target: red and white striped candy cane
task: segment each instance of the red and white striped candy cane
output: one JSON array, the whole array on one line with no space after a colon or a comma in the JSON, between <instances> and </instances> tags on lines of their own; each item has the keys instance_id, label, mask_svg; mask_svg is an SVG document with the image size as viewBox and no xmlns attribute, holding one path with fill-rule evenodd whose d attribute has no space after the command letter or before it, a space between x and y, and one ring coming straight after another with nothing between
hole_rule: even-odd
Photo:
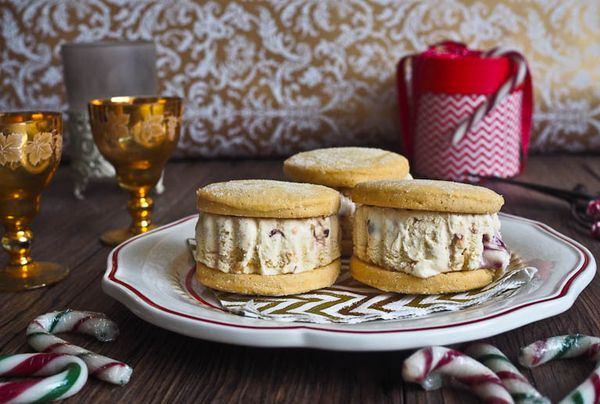
<instances>
[{"instance_id":1,"label":"red and white striped candy cane","mask_svg":"<svg viewBox=\"0 0 600 404\"><path fill-rule=\"evenodd\" d=\"M500 87L496 93L489 95L483 103L477 107L470 117L459 124L455 130L452 139L452 144L456 145L461 141L465 134L475 127L480 121L484 119L486 115L504 100L507 96L524 83L527 71L527 65L522 55L516 51L504 50L500 48L495 48L482 54L483 57L498 57L505 56L510 58L517 66L516 72Z\"/></svg>"},{"instance_id":2,"label":"red and white striped candy cane","mask_svg":"<svg viewBox=\"0 0 600 404\"><path fill-rule=\"evenodd\" d=\"M576 404L581 403L585 404L592 403L596 404L600 402L600 366L597 366L590 376L582 383L566 396L559 404Z\"/></svg>"},{"instance_id":3,"label":"red and white striped candy cane","mask_svg":"<svg viewBox=\"0 0 600 404\"><path fill-rule=\"evenodd\" d=\"M520 403L533 403L544 404L551 403L549 399L541 395L529 382L525 377L510 361L499 349L489 344L482 343L478 343L469 346L465 352L470 356L477 360L494 372L499 377L506 388L510 393L515 402Z\"/></svg>"},{"instance_id":4,"label":"red and white striped candy cane","mask_svg":"<svg viewBox=\"0 0 600 404\"><path fill-rule=\"evenodd\" d=\"M87 381L88 373L86 366L82 360L74 356L64 354L46 353L0 355L0 378L15 377L20 378L13 381L0 381L0 403L27 403L60 400L70 397L80 391ZM23 378L28 376L36 376L39 378Z\"/></svg>"},{"instance_id":5,"label":"red and white striped candy cane","mask_svg":"<svg viewBox=\"0 0 600 404\"><path fill-rule=\"evenodd\" d=\"M596 337L580 335L564 335L537 341L521 349L519 360L522 365L528 367L535 367L555 359L582 357L596 361L600 361L600 338ZM590 376L581 384L565 397L560 403L564 404L569 403L600 403L600 366L597 366Z\"/></svg>"},{"instance_id":6,"label":"red and white striped candy cane","mask_svg":"<svg viewBox=\"0 0 600 404\"><path fill-rule=\"evenodd\" d=\"M26 334L29 345L39 352L50 352L74 355L82 359L88 367L90 375L112 384L123 385L129 382L133 369L126 364L92 352L81 347L71 344L60 338L56 337L53 333L70 332L77 332L93 336L103 342L114 340L118 334L118 328L114 322L101 313L82 311L65 310L48 313L38 317L29 324Z\"/></svg>"},{"instance_id":7,"label":"red and white striped candy cane","mask_svg":"<svg viewBox=\"0 0 600 404\"><path fill-rule=\"evenodd\" d=\"M486 402L501 403L514 403L513 399L498 376L488 368L474 359L458 351L443 347L435 346L420 349L404 361L402 373L403 379L408 382L418 383L426 390L433 390L439 388L446 382L469 388L477 395Z\"/></svg>"}]
</instances>

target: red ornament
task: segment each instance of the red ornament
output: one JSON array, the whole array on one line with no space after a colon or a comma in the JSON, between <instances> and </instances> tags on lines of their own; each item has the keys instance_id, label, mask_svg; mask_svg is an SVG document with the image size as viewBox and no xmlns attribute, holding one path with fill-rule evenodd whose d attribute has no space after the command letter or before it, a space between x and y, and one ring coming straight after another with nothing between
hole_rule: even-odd
<instances>
[{"instance_id":1,"label":"red ornament","mask_svg":"<svg viewBox=\"0 0 600 404\"><path fill-rule=\"evenodd\" d=\"M591 230L591 234L594 238L599 239L600 239L600 221L597 221L592 225Z\"/></svg>"},{"instance_id":2,"label":"red ornament","mask_svg":"<svg viewBox=\"0 0 600 404\"><path fill-rule=\"evenodd\" d=\"M592 200L588 203L586 211L587 216L595 220L600 220L600 200Z\"/></svg>"}]
</instances>

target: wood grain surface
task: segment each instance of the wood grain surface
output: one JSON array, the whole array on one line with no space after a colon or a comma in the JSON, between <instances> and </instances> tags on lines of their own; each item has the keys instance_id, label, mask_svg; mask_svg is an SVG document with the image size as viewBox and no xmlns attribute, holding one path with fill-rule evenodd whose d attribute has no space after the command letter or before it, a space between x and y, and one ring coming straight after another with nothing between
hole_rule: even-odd
<instances>
[{"instance_id":1,"label":"wood grain surface","mask_svg":"<svg viewBox=\"0 0 600 404\"><path fill-rule=\"evenodd\" d=\"M280 402L327 402L468 403L477 401L470 393L447 388L425 393L418 385L405 385L401 379L401 364L409 352L352 353L301 349L270 349L235 346L197 340L155 327L139 319L122 305L103 293L100 284L110 249L99 244L98 235L107 228L128 224L125 195L116 185L107 183L91 185L84 201L75 200L72 195L71 174L68 167L61 167L55 179L43 195L41 212L34 222L34 257L38 260L58 261L70 266L72 273L65 281L49 288L16 294L0 294L0 355L32 351L26 344L25 331L28 322L42 313L69 308L104 312L119 324L122 333L116 342L103 344L80 336L68 336L69 340L111 357L125 361L134 368L133 380L125 387L115 387L92 379L70 402L243 402L247 403ZM277 160L247 161L174 162L168 165L166 172L166 193L156 197L155 222L164 224L195 212L194 189L211 182L239 178L282 178L281 161ZM519 348L537 339L559 334L580 333L600 336L600 286L596 278L580 296L572 308L565 313L488 339L514 359ZM544 222L587 246L596 257L600 251L600 241L595 241L573 223L566 203L510 185L493 186L507 200L503 211ZM580 182L593 191L600 191L600 157L537 156L531 159L522 179L569 189ZM544 394L557 402L589 374L594 364L576 360L567 360L549 364L525 373ZM7 261L2 255L0 265Z\"/></svg>"}]
</instances>

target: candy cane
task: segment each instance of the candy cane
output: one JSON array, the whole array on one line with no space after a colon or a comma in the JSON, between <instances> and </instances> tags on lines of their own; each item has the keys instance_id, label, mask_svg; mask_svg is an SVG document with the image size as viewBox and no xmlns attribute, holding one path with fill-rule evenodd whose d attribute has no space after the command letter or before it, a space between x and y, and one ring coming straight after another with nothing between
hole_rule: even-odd
<instances>
[{"instance_id":1,"label":"candy cane","mask_svg":"<svg viewBox=\"0 0 600 404\"><path fill-rule=\"evenodd\" d=\"M40 379L21 379L13 381L0 381L0 403L26 403L59 400L72 396L81 390L87 381L88 373L86 366L82 360L74 356L64 354L46 353L37 353L33 354L21 354L0 356L0 377L48 376Z\"/></svg>"},{"instance_id":2,"label":"candy cane","mask_svg":"<svg viewBox=\"0 0 600 404\"><path fill-rule=\"evenodd\" d=\"M95 353L67 342L53 335L53 333L68 332L77 332L93 336L103 342L114 340L118 334L118 329L115 323L101 313L65 310L53 312L39 316L29 324L26 334L29 345L39 352L50 352L74 355L82 359L88 367L90 375L112 384L123 385L129 382L133 369L126 364Z\"/></svg>"},{"instance_id":3,"label":"candy cane","mask_svg":"<svg viewBox=\"0 0 600 404\"><path fill-rule=\"evenodd\" d=\"M488 96L482 104L477 107L470 117L461 122L455 130L452 140L452 145L456 146L468 131L475 127L488 113L498 105L512 92L524 82L527 72L527 68L524 58L517 52L504 50L500 48L495 48L481 55L484 57L495 57L506 56L512 59L516 64L517 68L517 72L510 77L496 92Z\"/></svg>"},{"instance_id":4,"label":"candy cane","mask_svg":"<svg viewBox=\"0 0 600 404\"><path fill-rule=\"evenodd\" d=\"M559 336L537 341L521 349L519 356L519 362L526 367L532 368L556 359L580 357L583 356L592 360L598 361L600 358L600 338L581 335L567 335L563 336Z\"/></svg>"},{"instance_id":5,"label":"candy cane","mask_svg":"<svg viewBox=\"0 0 600 404\"><path fill-rule=\"evenodd\" d=\"M510 393L515 402L520 403L537 403L541 404L550 403L549 399L541 395L529 382L525 377L510 361L499 349L489 344L481 343L470 345L466 350L466 354L477 360L494 372L499 377L506 388Z\"/></svg>"},{"instance_id":6,"label":"candy cane","mask_svg":"<svg viewBox=\"0 0 600 404\"><path fill-rule=\"evenodd\" d=\"M596 361L600 361L600 338L581 335L564 335L537 341L521 349L519 360L522 365L528 367L535 367L555 359L582 357ZM564 404L569 403L600 403L600 366L597 366L590 376L581 384L565 397L560 403Z\"/></svg>"},{"instance_id":7,"label":"candy cane","mask_svg":"<svg viewBox=\"0 0 600 404\"><path fill-rule=\"evenodd\" d=\"M408 382L418 383L426 390L433 390L442 386L446 382L455 382L470 389L486 402L501 403L514 403L513 399L498 376L482 364L458 351L443 347L426 347L419 350L404 361L402 372L403 379Z\"/></svg>"},{"instance_id":8,"label":"candy cane","mask_svg":"<svg viewBox=\"0 0 600 404\"><path fill-rule=\"evenodd\" d=\"M577 387L562 400L558 404L570 404L568 403L577 404L600 403L600 366L597 366L590 376L581 384Z\"/></svg>"}]
</instances>

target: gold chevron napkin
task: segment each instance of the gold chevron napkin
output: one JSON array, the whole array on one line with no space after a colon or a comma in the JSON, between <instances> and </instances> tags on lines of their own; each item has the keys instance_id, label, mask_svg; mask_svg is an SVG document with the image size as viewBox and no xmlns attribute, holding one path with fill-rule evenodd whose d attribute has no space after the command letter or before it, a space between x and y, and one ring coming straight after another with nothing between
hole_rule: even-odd
<instances>
[{"instance_id":1,"label":"gold chevron napkin","mask_svg":"<svg viewBox=\"0 0 600 404\"><path fill-rule=\"evenodd\" d=\"M506 298L519 292L520 288L533 279L538 269L526 266L514 255L507 271L503 276L484 288L462 293L437 295L407 295L383 292L360 283L350 277L347 260L342 260L342 273L335 284L331 287L307 293L290 296L274 297L248 296L224 292L214 292L222 307L229 312L253 318L291 322L326 323L358 323L376 320L385 320L418 317L441 311L455 311L493 300Z\"/></svg>"}]
</instances>

